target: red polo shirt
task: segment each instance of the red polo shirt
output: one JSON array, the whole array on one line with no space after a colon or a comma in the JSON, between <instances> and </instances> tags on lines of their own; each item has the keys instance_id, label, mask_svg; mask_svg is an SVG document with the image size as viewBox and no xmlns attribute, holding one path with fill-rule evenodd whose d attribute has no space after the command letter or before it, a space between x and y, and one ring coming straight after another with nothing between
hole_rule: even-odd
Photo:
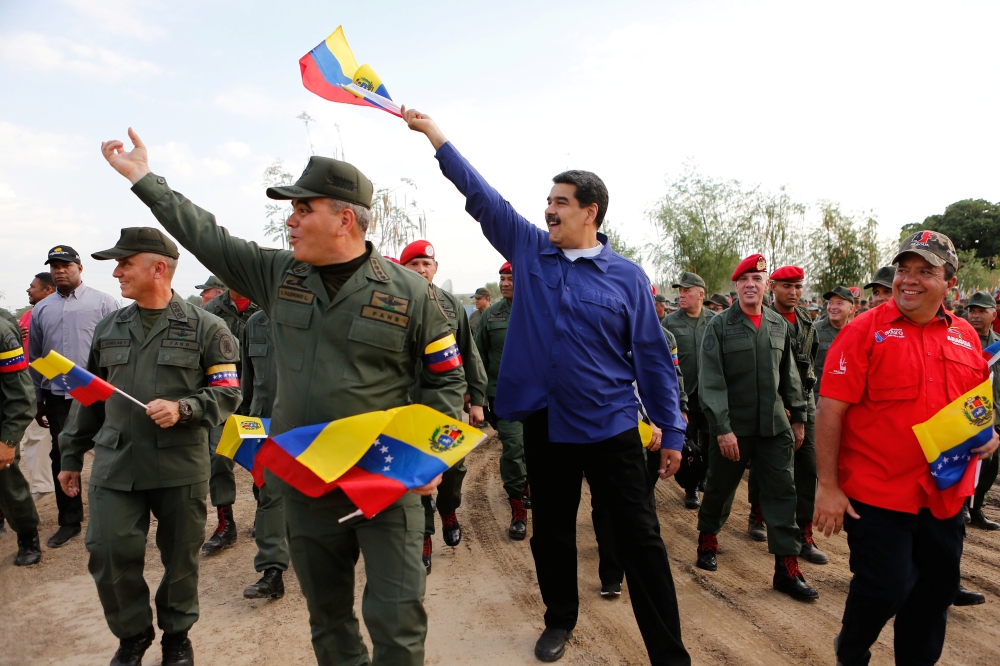
<instances>
[{"instance_id":1,"label":"red polo shirt","mask_svg":"<svg viewBox=\"0 0 1000 666\"><path fill-rule=\"evenodd\" d=\"M985 380L989 374L976 331L964 320L941 311L936 318L921 328L902 315L893 299L881 306L860 315L843 328L828 351L819 395L851 403L844 417L839 458L839 485L850 498L878 507L911 514L928 507L938 519L955 516L965 498L973 493L970 481L974 460L962 482L945 491L938 491L912 426L927 420L945 406Z\"/></svg>"}]
</instances>

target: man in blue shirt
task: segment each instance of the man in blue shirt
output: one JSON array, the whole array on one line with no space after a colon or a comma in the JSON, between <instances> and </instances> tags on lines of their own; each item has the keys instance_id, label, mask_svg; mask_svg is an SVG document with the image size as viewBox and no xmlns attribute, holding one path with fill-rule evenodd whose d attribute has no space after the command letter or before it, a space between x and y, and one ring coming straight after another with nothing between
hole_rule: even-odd
<instances>
[{"instance_id":1,"label":"man in blue shirt","mask_svg":"<svg viewBox=\"0 0 1000 666\"><path fill-rule=\"evenodd\" d=\"M680 412L678 382L651 297L649 279L639 266L613 252L606 236L597 233L607 210L608 194L603 182L593 173L571 170L554 177L545 212L546 232L519 215L456 150L427 115L403 109L409 127L428 136L444 174L467 197L466 211L481 224L485 237L512 264L519 295L512 308L508 333L522 342L517 355L505 354L501 362L496 409L501 418L524 423L525 456L532 495L534 517L531 546L544 605L546 628L535 646L536 657L545 662L560 659L577 620L579 604L576 571L576 520L584 472L595 498L609 509L639 628L652 664L691 664L682 642L676 595L655 511L650 504L641 443L637 426L638 411L633 382L652 421L663 430L659 474L665 479L677 471L686 427Z\"/></svg>"}]
</instances>

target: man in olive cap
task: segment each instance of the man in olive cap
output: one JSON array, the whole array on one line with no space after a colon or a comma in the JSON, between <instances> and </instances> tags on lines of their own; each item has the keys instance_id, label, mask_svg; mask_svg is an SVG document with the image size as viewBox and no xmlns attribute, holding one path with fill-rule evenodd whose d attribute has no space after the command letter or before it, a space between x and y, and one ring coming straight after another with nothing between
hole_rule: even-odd
<instances>
[{"instance_id":1,"label":"man in olive cap","mask_svg":"<svg viewBox=\"0 0 1000 666\"><path fill-rule=\"evenodd\" d=\"M204 534L209 473L208 431L233 413L242 399L235 373L238 344L220 319L187 302L170 288L179 255L175 243L157 228L125 228L115 247L92 255L97 260L117 260L113 275L120 281L122 296L136 302L97 323L85 369L148 406L145 411L119 394L87 406L76 404L60 440L63 467L57 479L67 496L80 497L84 452L94 449L89 495L90 518L85 543L90 555L89 565L110 629L121 642L112 664L138 664L154 638L153 615L143 574L150 514L157 518L157 544L165 570L155 597L157 623L162 631L163 666L187 666L193 662L193 648L186 634L198 618L198 553Z\"/></svg>"},{"instance_id":2,"label":"man in olive cap","mask_svg":"<svg viewBox=\"0 0 1000 666\"><path fill-rule=\"evenodd\" d=\"M211 274L204 284L196 285L195 288L201 290L199 295L202 301L201 305L204 307L215 298L224 292L227 287L215 276Z\"/></svg>"},{"instance_id":3,"label":"man in olive cap","mask_svg":"<svg viewBox=\"0 0 1000 666\"><path fill-rule=\"evenodd\" d=\"M814 327L818 345L818 349L814 363L814 370L817 382L813 388L814 396L818 401L820 385L823 377L828 368L825 367L827 353L841 329L850 321L853 311L853 295L847 287L838 286L823 295L827 305L826 316L818 319Z\"/></svg>"},{"instance_id":4,"label":"man in olive cap","mask_svg":"<svg viewBox=\"0 0 1000 666\"><path fill-rule=\"evenodd\" d=\"M710 298L706 299L703 303L712 313L719 313L731 306L726 297L720 294L713 294Z\"/></svg>"},{"instance_id":5,"label":"man in olive cap","mask_svg":"<svg viewBox=\"0 0 1000 666\"><path fill-rule=\"evenodd\" d=\"M991 295L984 291L978 291L969 298L968 320L979 336L981 346L984 350L1000 340L1000 336L991 327L997 315L996 304ZM1000 455L994 454L991 458L983 463L968 522L975 527L990 531L1000 530L1000 523L988 519L983 512L986 494L992 486L1000 469ZM994 372L993 399L995 406L1000 398L1000 382L997 378L997 370L1000 370L1000 361L990 366Z\"/></svg>"},{"instance_id":6,"label":"man in olive cap","mask_svg":"<svg viewBox=\"0 0 1000 666\"><path fill-rule=\"evenodd\" d=\"M458 351L448 322L425 278L383 258L365 236L371 218L372 184L358 169L342 161L313 156L295 185L267 188L268 197L293 201L287 224L292 250L273 251L234 237L209 214L169 187L165 179L150 172L145 144L129 129L134 149L127 153L120 141L104 142L102 152L112 166L132 183L134 192L171 233L222 281L261 306L272 320L278 382L269 435L408 404L419 361L443 343L447 352ZM357 508L339 488L318 498L310 498L267 470L265 483L282 494L291 559L309 610L314 651L320 664L362 664L370 661L353 612L355 569L360 553L369 573L361 609L374 645L375 664L422 664L427 621L423 605L426 574L421 562L423 512L418 495L429 495L441 480L440 475L425 486L413 490L370 519L357 515ZM466 386L461 365L423 363L420 378L423 404L458 419Z\"/></svg>"},{"instance_id":7,"label":"man in olive cap","mask_svg":"<svg viewBox=\"0 0 1000 666\"><path fill-rule=\"evenodd\" d=\"M475 304L475 308L469 317L469 324L473 337L477 334L483 312L491 305L492 293L485 287L481 287L476 290L474 298Z\"/></svg>"}]
</instances>

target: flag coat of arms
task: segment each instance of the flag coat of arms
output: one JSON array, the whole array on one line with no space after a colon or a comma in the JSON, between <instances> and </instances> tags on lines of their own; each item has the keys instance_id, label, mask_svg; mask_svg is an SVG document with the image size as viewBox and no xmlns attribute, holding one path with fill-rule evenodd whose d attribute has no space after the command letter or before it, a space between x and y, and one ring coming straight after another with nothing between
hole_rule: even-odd
<instances>
[{"instance_id":1,"label":"flag coat of arms","mask_svg":"<svg viewBox=\"0 0 1000 666\"><path fill-rule=\"evenodd\" d=\"M339 26L334 32L300 59L300 69L304 87L320 97L335 102L378 108L401 117L401 109L391 98L380 78L368 64L358 65L344 34L343 27Z\"/></svg>"}]
</instances>

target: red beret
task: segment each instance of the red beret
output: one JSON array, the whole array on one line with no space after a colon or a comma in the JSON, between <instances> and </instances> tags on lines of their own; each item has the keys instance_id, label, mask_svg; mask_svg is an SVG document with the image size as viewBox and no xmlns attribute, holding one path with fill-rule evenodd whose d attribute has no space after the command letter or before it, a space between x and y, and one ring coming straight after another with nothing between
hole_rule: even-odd
<instances>
[{"instance_id":1,"label":"red beret","mask_svg":"<svg viewBox=\"0 0 1000 666\"><path fill-rule=\"evenodd\" d=\"M404 265L413 259L421 257L435 258L435 251L433 245L425 240L418 240L411 243L404 248L401 254L399 262Z\"/></svg>"},{"instance_id":2,"label":"red beret","mask_svg":"<svg viewBox=\"0 0 1000 666\"><path fill-rule=\"evenodd\" d=\"M387 256L386 255L385 259L396 264L400 264L399 260L393 257Z\"/></svg>"},{"instance_id":3,"label":"red beret","mask_svg":"<svg viewBox=\"0 0 1000 666\"><path fill-rule=\"evenodd\" d=\"M804 271L802 267L788 265L778 268L769 276L772 281L804 281Z\"/></svg>"},{"instance_id":4,"label":"red beret","mask_svg":"<svg viewBox=\"0 0 1000 666\"><path fill-rule=\"evenodd\" d=\"M499 274L512 274L512 264L508 261L501 266L499 270Z\"/></svg>"},{"instance_id":5,"label":"red beret","mask_svg":"<svg viewBox=\"0 0 1000 666\"><path fill-rule=\"evenodd\" d=\"M757 254L753 254L744 259L736 268L732 275L731 280L736 281L742 274L750 272L767 272L767 263L763 254Z\"/></svg>"},{"instance_id":6,"label":"red beret","mask_svg":"<svg viewBox=\"0 0 1000 666\"><path fill-rule=\"evenodd\" d=\"M862 294L860 288L856 287L850 287L849 289L856 300L860 300Z\"/></svg>"}]
</instances>

